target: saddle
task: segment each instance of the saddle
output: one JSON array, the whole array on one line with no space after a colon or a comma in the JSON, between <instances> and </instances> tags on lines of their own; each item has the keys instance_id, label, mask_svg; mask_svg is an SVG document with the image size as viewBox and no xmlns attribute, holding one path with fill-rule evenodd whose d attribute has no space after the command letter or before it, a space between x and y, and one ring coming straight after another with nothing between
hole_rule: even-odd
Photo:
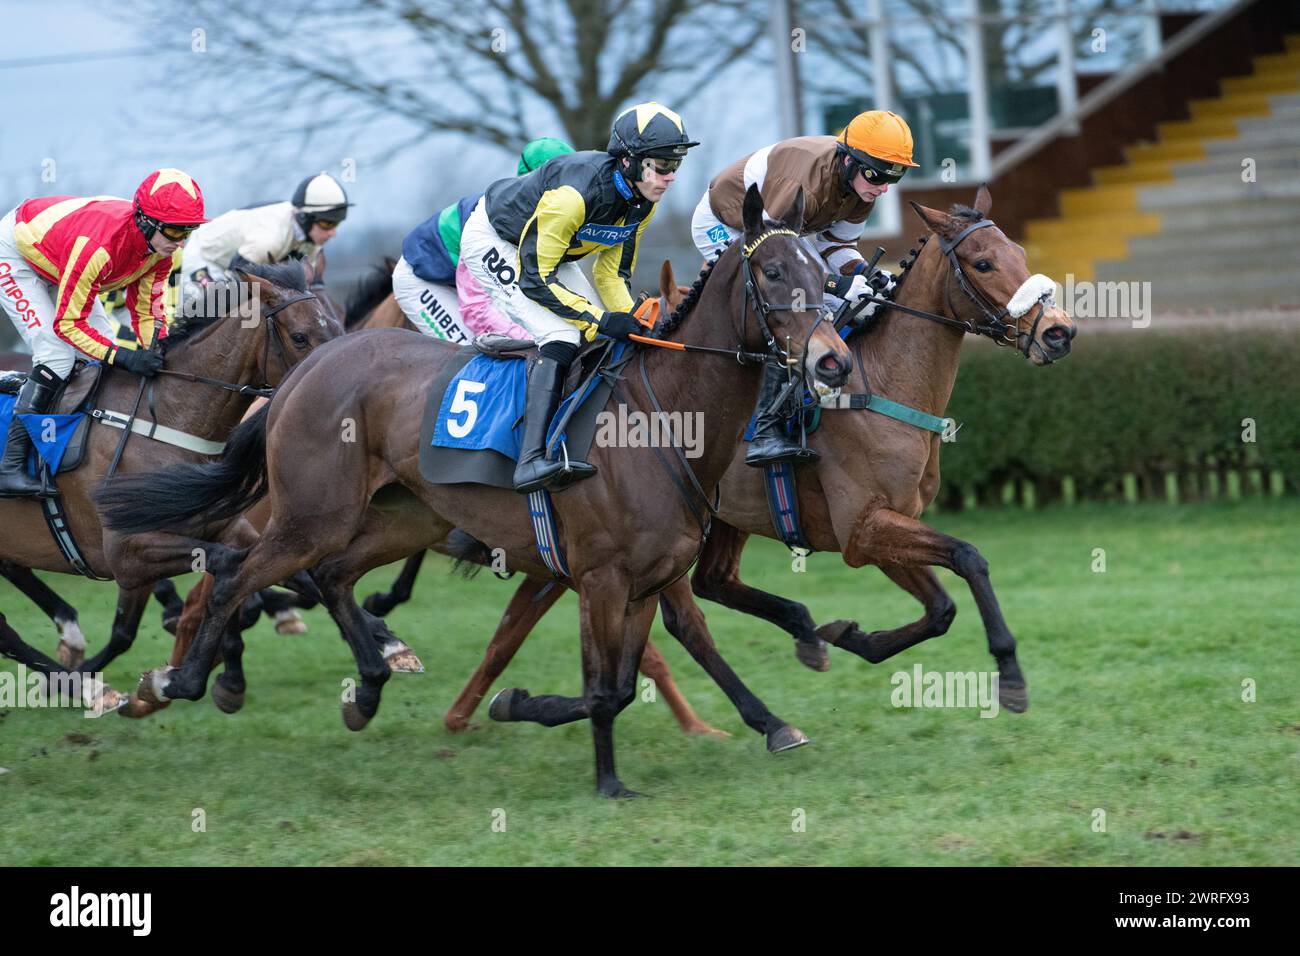
<instances>
[{"instance_id":1,"label":"saddle","mask_svg":"<svg viewBox=\"0 0 1300 956\"><path fill-rule=\"evenodd\" d=\"M536 353L536 343L489 333L460 348L452 362L431 381L421 426L419 464L422 477L431 484L473 483L511 489L519 439L513 433L523 418L523 400L528 363ZM552 426L552 453L582 460L593 443L597 429L597 416L607 403L628 345L602 340L584 345L566 375L565 395ZM480 364L469 370L475 377L462 376L473 361Z\"/></svg>"},{"instance_id":2,"label":"saddle","mask_svg":"<svg viewBox=\"0 0 1300 956\"><path fill-rule=\"evenodd\" d=\"M61 387L50 414L79 416L72 428L72 434L59 461L57 475L75 470L83 461L90 421L89 412L94 406L99 390L104 369L103 362L79 360L74 364L72 373ZM28 377L27 372L7 371L0 373L0 395L17 396ZM3 445L4 435L0 433L0 449Z\"/></svg>"}]
</instances>

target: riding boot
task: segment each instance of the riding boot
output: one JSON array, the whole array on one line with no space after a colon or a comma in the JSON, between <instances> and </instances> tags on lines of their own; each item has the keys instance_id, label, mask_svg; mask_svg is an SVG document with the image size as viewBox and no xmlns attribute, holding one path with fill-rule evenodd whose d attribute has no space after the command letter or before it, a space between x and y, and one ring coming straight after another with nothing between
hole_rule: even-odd
<instances>
[{"instance_id":1,"label":"riding boot","mask_svg":"<svg viewBox=\"0 0 1300 956\"><path fill-rule=\"evenodd\" d=\"M546 441L549 425L559 405L565 369L554 359L539 355L529 373L527 382L524 433L520 454L513 478L515 491L525 494L546 487L561 487L596 473L597 468L585 462L570 460L566 471L564 461L549 461L546 457Z\"/></svg>"},{"instance_id":2,"label":"riding boot","mask_svg":"<svg viewBox=\"0 0 1300 956\"><path fill-rule=\"evenodd\" d=\"M757 405L757 417L754 428L754 434L745 458L745 464L759 468L769 463L788 461L804 463L816 461L820 457L817 452L787 438L784 432L781 410L770 407L787 383L786 375L781 368L769 365L765 369Z\"/></svg>"},{"instance_id":3,"label":"riding boot","mask_svg":"<svg viewBox=\"0 0 1300 956\"><path fill-rule=\"evenodd\" d=\"M56 493L55 488L47 488L40 477L30 477L27 472L27 460L32 446L30 436L18 415L25 414L43 414L51 412L61 379L45 366L39 364L33 370L17 397L3 457L0 461L0 498L14 497L49 496Z\"/></svg>"}]
</instances>

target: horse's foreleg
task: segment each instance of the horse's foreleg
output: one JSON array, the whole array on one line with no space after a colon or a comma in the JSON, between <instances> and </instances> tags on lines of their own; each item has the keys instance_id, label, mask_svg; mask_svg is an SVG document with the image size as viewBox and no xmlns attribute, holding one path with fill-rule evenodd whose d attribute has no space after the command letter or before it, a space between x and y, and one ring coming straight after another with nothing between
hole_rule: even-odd
<instances>
[{"instance_id":1,"label":"horse's foreleg","mask_svg":"<svg viewBox=\"0 0 1300 956\"><path fill-rule=\"evenodd\" d=\"M77 611L30 570L7 562L0 562L0 575L7 579L42 610L51 619L60 635L57 653L59 662L69 668L76 668L84 660L86 642L79 625Z\"/></svg>"},{"instance_id":2,"label":"horse's foreleg","mask_svg":"<svg viewBox=\"0 0 1300 956\"><path fill-rule=\"evenodd\" d=\"M918 600L926 608L923 617L910 624L894 629L863 633L854 621L835 621L820 627L817 632L831 644L854 653L873 663L879 663L927 639L946 633L956 613L956 606L931 569L924 566L885 565L880 568L888 577Z\"/></svg>"},{"instance_id":3,"label":"horse's foreleg","mask_svg":"<svg viewBox=\"0 0 1300 956\"><path fill-rule=\"evenodd\" d=\"M554 581L529 575L520 583L510 601L486 650L482 661L444 716L444 725L453 732L464 730L479 704L496 679L503 672L535 625L565 592L565 588Z\"/></svg>"},{"instance_id":4,"label":"horse's foreleg","mask_svg":"<svg viewBox=\"0 0 1300 956\"><path fill-rule=\"evenodd\" d=\"M683 731L688 734L727 737L732 736L725 731L712 727L697 716L675 682L665 658L651 640L647 640L641 662L640 672L651 680L657 693L662 693L664 700Z\"/></svg>"},{"instance_id":5,"label":"horse's foreleg","mask_svg":"<svg viewBox=\"0 0 1300 956\"><path fill-rule=\"evenodd\" d=\"M131 647L137 635L140 622L152 593L152 585L145 585L129 590L120 587L114 621L107 646L91 659L84 661L78 670L89 673L98 672Z\"/></svg>"},{"instance_id":6,"label":"horse's foreleg","mask_svg":"<svg viewBox=\"0 0 1300 956\"><path fill-rule=\"evenodd\" d=\"M980 611L985 628L990 652L996 659L999 671L999 695L1001 705L1014 712L1023 712L1028 706L1027 685L1016 656L1016 643L1003 617L989 578L987 561L972 544L936 531L919 521L888 509L880 508L866 513L855 524L843 553L845 562L856 568L868 563L904 566L941 566L956 573L966 581Z\"/></svg>"},{"instance_id":7,"label":"horse's foreleg","mask_svg":"<svg viewBox=\"0 0 1300 956\"><path fill-rule=\"evenodd\" d=\"M664 625L725 693L746 724L766 737L769 751L775 753L807 743L808 739L801 731L788 725L768 709L765 704L750 691L720 655L709 632L702 612L692 596L691 588L683 577L661 592L659 597Z\"/></svg>"},{"instance_id":8,"label":"horse's foreleg","mask_svg":"<svg viewBox=\"0 0 1300 956\"><path fill-rule=\"evenodd\" d=\"M816 634L816 625L804 604L744 585L739 576L741 556L748 535L716 519L692 577L692 586L696 595L772 623L786 631L795 639L795 657L806 666L817 671L828 671L830 664L825 642Z\"/></svg>"},{"instance_id":9,"label":"horse's foreleg","mask_svg":"<svg viewBox=\"0 0 1300 956\"><path fill-rule=\"evenodd\" d=\"M162 620L162 627L169 633L175 635L178 622L184 608L184 602L180 597L174 583L171 579L163 579L156 582L153 587L153 596L163 605Z\"/></svg>"}]
</instances>

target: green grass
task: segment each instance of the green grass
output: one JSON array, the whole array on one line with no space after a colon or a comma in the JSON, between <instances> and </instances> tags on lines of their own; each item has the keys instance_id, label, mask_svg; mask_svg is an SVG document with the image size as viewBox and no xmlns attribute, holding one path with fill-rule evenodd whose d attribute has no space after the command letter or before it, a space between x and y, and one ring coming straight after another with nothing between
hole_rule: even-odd
<instances>
[{"instance_id":1,"label":"green grass","mask_svg":"<svg viewBox=\"0 0 1300 956\"><path fill-rule=\"evenodd\" d=\"M355 675L350 656L323 612L308 613L311 635L277 638L263 621L247 641L248 701L239 715L222 715L207 701L178 704L146 721L84 720L78 711L10 709L0 721L0 864L954 864L1293 865L1299 860L1295 795L1300 774L1300 501L1286 500L1178 508L1105 506L937 515L935 526L976 543L987 557L1030 684L1031 710L981 720L975 710L893 709L889 676L897 670L991 670L980 619L964 584L941 572L960 609L950 633L877 666L832 649L832 670L819 675L795 663L790 639L770 625L709 604L704 607L717 642L737 671L774 711L812 736L813 745L774 757L656 621L654 636L700 716L735 735L729 740L685 738L662 703L634 702L617 723L619 771L626 784L654 798L614 803L595 797L591 739L586 723L557 728L488 722L457 736L442 729L441 714L475 664L513 586L484 574L470 583L448 575L440 558L426 566L413 603L395 612L390 623L422 655L429 672L390 681L379 717L360 735L345 731L337 711L342 679ZM804 599L819 622L849 616L873 630L917 618L918 605L873 569L850 570L834 555L814 555L798 574L779 545L759 540L745 554L748 583ZM502 682L540 693L580 692L575 601L570 595L545 619ZM89 639L97 647L106 633L114 594L109 587L51 574L47 578L79 607ZM110 668L109 679L124 690L171 647L152 606L135 649ZM0 605L18 630L51 653L55 639L48 623L6 584L0 584ZM363 582L359 595L392 581L387 569ZM1106 549L1106 573L1092 572L1094 548ZM1257 702L1241 700L1245 678L1255 680ZM1093 832L1094 809L1106 811L1106 833ZM206 832L191 831L195 808L206 813ZM804 833L791 829L798 808L807 818ZM492 829L496 810L504 811L505 832Z\"/></svg>"}]
</instances>

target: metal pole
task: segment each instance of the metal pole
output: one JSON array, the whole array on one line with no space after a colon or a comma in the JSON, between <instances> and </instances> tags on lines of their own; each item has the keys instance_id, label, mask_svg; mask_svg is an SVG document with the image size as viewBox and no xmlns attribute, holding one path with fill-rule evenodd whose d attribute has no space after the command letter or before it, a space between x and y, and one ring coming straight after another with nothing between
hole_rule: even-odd
<instances>
[{"instance_id":1,"label":"metal pole","mask_svg":"<svg viewBox=\"0 0 1300 956\"><path fill-rule=\"evenodd\" d=\"M1058 114L1069 115L1077 108L1077 82L1074 49L1074 38L1071 21L1071 0L1057 0L1059 50L1058 65ZM1080 128L1076 120L1067 124L1063 131L1067 135L1078 135Z\"/></svg>"},{"instance_id":2,"label":"metal pole","mask_svg":"<svg viewBox=\"0 0 1300 956\"><path fill-rule=\"evenodd\" d=\"M770 0L770 6L776 66L777 99L780 137L784 139L802 135L802 114L798 64L793 47L791 0Z\"/></svg>"},{"instance_id":3,"label":"metal pole","mask_svg":"<svg viewBox=\"0 0 1300 956\"><path fill-rule=\"evenodd\" d=\"M968 0L970 19L967 24L968 103L971 125L971 163L973 178L977 180L988 180L991 171L990 122L987 83L987 74L984 55L982 28L979 13L979 0Z\"/></svg>"}]
</instances>

